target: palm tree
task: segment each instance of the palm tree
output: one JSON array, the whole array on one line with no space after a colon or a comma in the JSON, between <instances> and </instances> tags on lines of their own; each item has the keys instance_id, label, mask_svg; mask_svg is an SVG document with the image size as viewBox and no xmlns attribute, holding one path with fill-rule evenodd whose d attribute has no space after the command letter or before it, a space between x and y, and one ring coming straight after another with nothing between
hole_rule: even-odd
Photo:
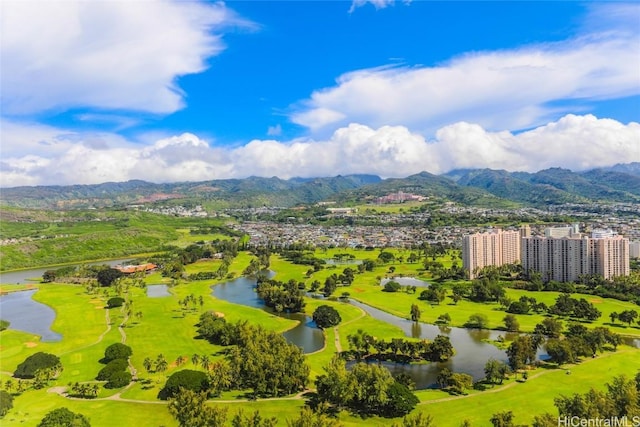
<instances>
[{"instance_id":1,"label":"palm tree","mask_svg":"<svg viewBox=\"0 0 640 427\"><path fill-rule=\"evenodd\" d=\"M146 357L143 362L143 366L148 373L150 372L153 365L153 363L149 357Z\"/></svg>"},{"instance_id":2,"label":"palm tree","mask_svg":"<svg viewBox=\"0 0 640 427\"><path fill-rule=\"evenodd\" d=\"M204 355L200 357L200 365L207 371L209 371L211 364L209 357L206 355Z\"/></svg>"},{"instance_id":3,"label":"palm tree","mask_svg":"<svg viewBox=\"0 0 640 427\"><path fill-rule=\"evenodd\" d=\"M198 365L200 360L200 356L197 354L193 354L191 358L191 360L192 364L196 366Z\"/></svg>"},{"instance_id":4,"label":"palm tree","mask_svg":"<svg viewBox=\"0 0 640 427\"><path fill-rule=\"evenodd\" d=\"M155 364L155 370L158 372L162 372L166 371L168 367L168 363L165 357L161 354L160 353L157 357Z\"/></svg>"}]
</instances>

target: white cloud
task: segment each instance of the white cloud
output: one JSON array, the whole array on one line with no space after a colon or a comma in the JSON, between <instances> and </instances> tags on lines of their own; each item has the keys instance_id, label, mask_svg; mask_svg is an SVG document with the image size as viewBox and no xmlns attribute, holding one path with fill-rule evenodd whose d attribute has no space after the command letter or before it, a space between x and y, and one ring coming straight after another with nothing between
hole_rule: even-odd
<instances>
[{"instance_id":1,"label":"white cloud","mask_svg":"<svg viewBox=\"0 0 640 427\"><path fill-rule=\"evenodd\" d=\"M267 131L267 135L272 136L278 136L282 134L282 128L280 124L278 124L274 126L269 126Z\"/></svg>"},{"instance_id":2,"label":"white cloud","mask_svg":"<svg viewBox=\"0 0 640 427\"><path fill-rule=\"evenodd\" d=\"M3 114L22 115L49 110L62 110L80 106L144 111L154 113L171 113L183 107L183 95L175 79L187 74L202 72L206 67L206 59L223 51L224 45L219 34L228 25L251 25L237 18L223 3L176 2L165 0L130 2L114 2L69 0L60 2L7 0L2 2L0 18L0 50L2 98L1 103Z\"/></svg>"},{"instance_id":3,"label":"white cloud","mask_svg":"<svg viewBox=\"0 0 640 427\"><path fill-rule=\"evenodd\" d=\"M428 140L402 126L384 126L376 129L355 123L336 130L327 140L296 140L284 142L275 140L254 140L241 147L216 147L190 133L160 139L149 145L140 145L112 135L83 135L50 128L34 130L28 139L41 147L37 155L29 154L30 149L10 155L3 153L0 169L2 173L2 186L93 183L142 179L154 182L193 181L252 176L307 177L359 173L377 174L384 177L402 177L425 170L437 174L457 168L487 168L526 171L534 171L551 167L563 167L575 170L582 170L624 162L640 161L640 123L623 124L614 120L585 116L567 115L559 120L520 134L514 134L508 131L491 132L476 124L459 122L437 130L435 140ZM13 125L12 139L17 137L21 128L28 137L28 126Z\"/></svg>"},{"instance_id":4,"label":"white cloud","mask_svg":"<svg viewBox=\"0 0 640 427\"><path fill-rule=\"evenodd\" d=\"M353 13L358 7L362 7L368 3L372 4L376 9L382 9L392 5L395 3L395 0L353 0L350 8L348 13ZM405 1L405 3L409 3L409 1Z\"/></svg>"},{"instance_id":5,"label":"white cloud","mask_svg":"<svg viewBox=\"0 0 640 427\"><path fill-rule=\"evenodd\" d=\"M637 30L637 23L640 18L640 5L607 6L593 7L592 14L600 17L606 28L598 27L598 33L591 33L561 42L533 45L515 49L490 52L476 52L457 57L446 63L427 67L382 67L351 72L338 77L336 86L314 91L309 98L295 106L290 118L293 122L307 127L316 132L356 122L373 127L388 125L402 125L425 135L433 135L438 128L460 121L480 124L484 129L524 129L540 125L569 112L582 111L585 102L612 99L640 94L640 34Z\"/></svg>"}]
</instances>

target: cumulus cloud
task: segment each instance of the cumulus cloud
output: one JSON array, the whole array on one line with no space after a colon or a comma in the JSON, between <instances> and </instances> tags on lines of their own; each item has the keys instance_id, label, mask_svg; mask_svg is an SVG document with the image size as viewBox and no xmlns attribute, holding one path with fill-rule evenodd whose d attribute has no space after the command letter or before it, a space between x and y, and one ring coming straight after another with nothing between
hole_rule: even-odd
<instances>
[{"instance_id":1,"label":"cumulus cloud","mask_svg":"<svg viewBox=\"0 0 640 427\"><path fill-rule=\"evenodd\" d=\"M94 183L140 179L156 182L195 181L224 178L240 178L250 176L308 177L358 173L378 174L383 177L401 177L424 171L439 174L457 168L489 168L516 171L534 171L551 167L563 167L575 170L582 170L624 162L640 161L640 123L624 124L614 120L597 118L591 115L568 115L556 121L516 135L508 131L492 132L477 124L460 122L438 129L435 139L429 140L403 126L384 126L376 128L354 123L338 129L326 140L299 139L290 141L255 140L239 147L218 147L190 133L160 139L149 145L141 145L108 135L80 135L49 128L36 130L28 141L41 147L38 155L16 152L8 156L3 154L0 169L3 187L22 185Z\"/></svg>"},{"instance_id":2,"label":"cumulus cloud","mask_svg":"<svg viewBox=\"0 0 640 427\"><path fill-rule=\"evenodd\" d=\"M585 33L572 39L560 42L532 45L509 50L469 53L435 66L406 67L382 67L349 72L339 77L335 86L314 91L309 98L294 106L289 119L316 132L356 122L375 127L386 125L402 125L426 135L433 135L437 129L460 120L481 125L484 129L525 129L540 125L569 112L581 111L586 103L640 94L640 34L637 30L637 21L640 17L640 5L608 5L594 7L590 16L596 15L602 20L597 32Z\"/></svg>"},{"instance_id":3,"label":"cumulus cloud","mask_svg":"<svg viewBox=\"0 0 640 427\"><path fill-rule=\"evenodd\" d=\"M183 94L176 84L177 77L203 71L207 66L206 59L221 52L225 47L219 33L229 25L247 26L252 24L240 19L222 3L176 2L165 0L137 2L111 2L68 0L61 2L39 2L10 0L2 2L0 49L2 98L1 104L4 115L24 115L50 110L63 110L79 106L142 111L153 113L171 113L183 107Z\"/></svg>"}]
</instances>

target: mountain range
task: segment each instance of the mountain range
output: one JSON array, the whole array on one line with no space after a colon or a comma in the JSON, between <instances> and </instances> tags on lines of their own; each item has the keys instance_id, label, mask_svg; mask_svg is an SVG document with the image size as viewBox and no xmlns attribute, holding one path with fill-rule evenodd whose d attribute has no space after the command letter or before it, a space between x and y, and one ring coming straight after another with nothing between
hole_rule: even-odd
<instances>
[{"instance_id":1,"label":"mountain range","mask_svg":"<svg viewBox=\"0 0 640 427\"><path fill-rule=\"evenodd\" d=\"M374 175L353 175L317 178L296 178L288 179L255 177L206 181L157 184L138 180L90 185L16 187L0 189L0 205L30 208L61 208L116 207L139 203L163 202L174 199L189 202L210 202L219 207L246 207L277 206L288 207L328 200L344 203L361 203L376 197L399 191L455 201L467 205L500 206L505 205L540 206L567 203L621 202L628 203L640 203L640 163L636 162L578 172L560 168L552 168L533 173L486 169L473 169L455 170L439 176L423 172L403 178L382 179Z\"/></svg>"}]
</instances>

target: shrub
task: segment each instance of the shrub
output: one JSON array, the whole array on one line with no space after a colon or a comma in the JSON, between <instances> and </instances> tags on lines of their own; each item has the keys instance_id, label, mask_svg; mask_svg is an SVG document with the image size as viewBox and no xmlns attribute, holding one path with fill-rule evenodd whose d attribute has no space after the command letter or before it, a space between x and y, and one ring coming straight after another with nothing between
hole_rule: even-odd
<instances>
[{"instance_id":1,"label":"shrub","mask_svg":"<svg viewBox=\"0 0 640 427\"><path fill-rule=\"evenodd\" d=\"M340 315L336 309L328 305L320 305L314 312L312 317L317 326L323 329L329 327L335 326L339 324L342 320Z\"/></svg>"},{"instance_id":2,"label":"shrub","mask_svg":"<svg viewBox=\"0 0 640 427\"><path fill-rule=\"evenodd\" d=\"M28 357L21 363L17 367L13 375L18 378L28 379L32 379L38 370L48 369L61 370L62 366L59 358L52 354L42 352L38 352Z\"/></svg>"},{"instance_id":3,"label":"shrub","mask_svg":"<svg viewBox=\"0 0 640 427\"><path fill-rule=\"evenodd\" d=\"M209 385L207 374L201 371L189 370L188 369L176 372L169 377L164 387L160 392L158 396L161 399L165 400L171 398L178 392L180 387L197 392L205 391L208 389Z\"/></svg>"},{"instance_id":4,"label":"shrub","mask_svg":"<svg viewBox=\"0 0 640 427\"><path fill-rule=\"evenodd\" d=\"M13 406L13 396L9 393L3 390L0 390L0 417L3 417Z\"/></svg>"},{"instance_id":5,"label":"shrub","mask_svg":"<svg viewBox=\"0 0 640 427\"><path fill-rule=\"evenodd\" d=\"M0 319L0 331L2 331L6 330L10 326L10 322L6 320Z\"/></svg>"},{"instance_id":6,"label":"shrub","mask_svg":"<svg viewBox=\"0 0 640 427\"><path fill-rule=\"evenodd\" d=\"M133 354L132 349L128 346L124 344L120 343L115 343L108 346L105 350L105 361L109 362L116 359L127 359Z\"/></svg>"},{"instance_id":7,"label":"shrub","mask_svg":"<svg viewBox=\"0 0 640 427\"><path fill-rule=\"evenodd\" d=\"M107 302L107 308L112 309L110 308L115 308L120 307L124 304L125 300L124 298L120 297L111 297Z\"/></svg>"}]
</instances>

